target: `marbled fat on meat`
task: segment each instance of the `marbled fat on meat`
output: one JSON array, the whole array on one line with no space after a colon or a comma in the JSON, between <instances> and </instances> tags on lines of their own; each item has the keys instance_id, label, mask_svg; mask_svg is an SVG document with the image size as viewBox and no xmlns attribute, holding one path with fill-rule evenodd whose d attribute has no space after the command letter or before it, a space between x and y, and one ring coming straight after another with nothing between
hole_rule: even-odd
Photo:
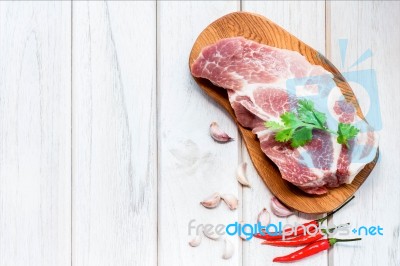
<instances>
[{"instance_id":1,"label":"marbled fat on meat","mask_svg":"<svg viewBox=\"0 0 400 266\"><path fill-rule=\"evenodd\" d=\"M369 125L357 117L354 108L344 100L338 100L332 103L328 99L332 81L332 75L322 67L310 64L302 55L297 52L272 47L239 37L224 39L213 45L204 48L191 67L192 74L196 77L206 78L219 87L227 89L230 102L234 110L239 123L243 126L252 129L259 139L262 151L277 165L283 178L310 194L322 194L327 193L329 187L336 187L344 183L350 183L361 169L375 157L378 139L376 134ZM303 90L314 93L320 90L318 96L313 98L318 108L330 110L337 121L328 118L328 126L337 125L338 121L347 123L356 122L361 131L357 137L351 141L349 147L337 143L335 135L317 130L313 130L313 140L303 147L293 148L287 143L281 143L274 140L274 132L264 127L264 121L279 121L282 113L296 109L298 96L295 91L289 91L287 80L303 80ZM322 106L326 102L333 107ZM318 83L318 87L313 86L316 79Z\"/></svg>"}]
</instances>

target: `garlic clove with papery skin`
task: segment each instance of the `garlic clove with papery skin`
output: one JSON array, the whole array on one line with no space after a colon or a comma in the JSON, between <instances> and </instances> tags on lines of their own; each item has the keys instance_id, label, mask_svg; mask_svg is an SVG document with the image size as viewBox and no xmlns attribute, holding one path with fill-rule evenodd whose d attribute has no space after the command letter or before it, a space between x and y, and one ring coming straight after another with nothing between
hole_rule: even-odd
<instances>
[{"instance_id":1,"label":"garlic clove with papery skin","mask_svg":"<svg viewBox=\"0 0 400 266\"><path fill-rule=\"evenodd\" d=\"M236 171L236 174L238 182L244 186L251 187L249 182L246 176L247 163L246 162L242 162L244 163L239 164Z\"/></svg>"},{"instance_id":2,"label":"garlic clove with papery skin","mask_svg":"<svg viewBox=\"0 0 400 266\"><path fill-rule=\"evenodd\" d=\"M222 236L218 234L212 229L206 228L205 228L203 230L203 234L208 238L212 240L217 240Z\"/></svg>"},{"instance_id":3,"label":"garlic clove with papery skin","mask_svg":"<svg viewBox=\"0 0 400 266\"><path fill-rule=\"evenodd\" d=\"M232 242L225 238L225 244L223 256L223 259L229 259L233 256L234 252L234 244L233 246Z\"/></svg>"},{"instance_id":4,"label":"garlic clove with papery skin","mask_svg":"<svg viewBox=\"0 0 400 266\"><path fill-rule=\"evenodd\" d=\"M208 209L214 208L218 206L221 200L220 194L217 192L213 194L206 199L200 202L200 204L204 206L206 208L210 208Z\"/></svg>"},{"instance_id":5,"label":"garlic clove with papery skin","mask_svg":"<svg viewBox=\"0 0 400 266\"><path fill-rule=\"evenodd\" d=\"M257 219L257 223L259 223L263 226L267 226L270 222L270 213L266 210L268 209L264 208L263 209L258 215Z\"/></svg>"},{"instance_id":6,"label":"garlic clove with papery skin","mask_svg":"<svg viewBox=\"0 0 400 266\"><path fill-rule=\"evenodd\" d=\"M189 240L189 245L193 247L196 247L200 245L202 240L202 234L198 234L200 235L196 235L190 242Z\"/></svg>"},{"instance_id":7,"label":"garlic clove with papery skin","mask_svg":"<svg viewBox=\"0 0 400 266\"><path fill-rule=\"evenodd\" d=\"M210 125L210 134L213 139L219 142L228 142L233 140L233 138L228 135L228 134L221 130L219 126L216 122L212 122Z\"/></svg>"},{"instance_id":8,"label":"garlic clove with papery skin","mask_svg":"<svg viewBox=\"0 0 400 266\"><path fill-rule=\"evenodd\" d=\"M271 209L274 214L279 217L287 217L293 214L294 212L289 209L280 202L276 197L272 197L271 200Z\"/></svg>"},{"instance_id":9,"label":"garlic clove with papery skin","mask_svg":"<svg viewBox=\"0 0 400 266\"><path fill-rule=\"evenodd\" d=\"M238 204L238 200L234 195L230 194L225 194L221 196L221 199L226 203L230 210L234 210L237 209Z\"/></svg>"}]
</instances>

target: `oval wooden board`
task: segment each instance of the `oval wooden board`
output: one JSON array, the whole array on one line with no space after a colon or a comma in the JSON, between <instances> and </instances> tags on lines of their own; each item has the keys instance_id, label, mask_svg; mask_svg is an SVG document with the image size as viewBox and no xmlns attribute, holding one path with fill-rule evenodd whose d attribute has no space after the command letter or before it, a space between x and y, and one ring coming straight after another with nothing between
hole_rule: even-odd
<instances>
[{"instance_id":1,"label":"oval wooden board","mask_svg":"<svg viewBox=\"0 0 400 266\"><path fill-rule=\"evenodd\" d=\"M330 190L327 194L319 196L306 194L296 187L288 182L282 179L279 171L273 162L269 160L261 150L259 142L256 136L248 129L241 126L237 121L228 99L226 90L218 87L212 84L207 80L193 77L201 88L230 114L237 124L252 161L258 173L272 193L286 205L301 212L313 214L330 212L337 208L353 195L366 179L374 167L378 158L378 151L374 161L366 165L364 169L357 175L351 184L338 187ZM222 17L209 25L198 37L192 49L189 60L189 68L199 55L202 48L215 43L219 40L224 38L242 36L245 38L274 47L296 51L305 56L310 63L322 66L334 75L334 80L344 95L347 100L354 104L360 117L363 117L357 101L353 92L349 85L340 73L325 57L309 46L276 24L264 17L259 15L245 12L235 12Z\"/></svg>"}]
</instances>

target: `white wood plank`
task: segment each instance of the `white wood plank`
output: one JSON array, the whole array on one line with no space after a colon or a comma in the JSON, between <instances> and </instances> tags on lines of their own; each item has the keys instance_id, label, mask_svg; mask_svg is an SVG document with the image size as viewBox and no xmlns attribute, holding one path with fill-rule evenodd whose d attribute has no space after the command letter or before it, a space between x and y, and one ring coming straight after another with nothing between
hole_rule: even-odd
<instances>
[{"instance_id":1,"label":"white wood plank","mask_svg":"<svg viewBox=\"0 0 400 266\"><path fill-rule=\"evenodd\" d=\"M73 250L72 257L74 265L157 265L157 175L156 132L156 5L155 1L133 2L73 2L73 195Z\"/></svg>"},{"instance_id":2,"label":"white wood plank","mask_svg":"<svg viewBox=\"0 0 400 266\"><path fill-rule=\"evenodd\" d=\"M380 225L383 229L384 236L364 236L362 241L356 244L338 244L330 255L331 265L400 265L400 241L399 237L400 227L400 195L398 191L400 184L398 176L400 166L398 162L400 146L400 141L397 137L400 127L398 121L400 121L400 107L398 103L400 99L398 87L400 80L399 72L400 58L399 50L400 44L400 30L398 26L400 22L400 3L395 1L391 2L366 2L362 1L346 2L330 2L331 59L336 66L341 66L341 58L338 43L338 39L348 39L348 44L346 60L342 71L358 71L372 68L376 71L383 127L380 133L380 160L375 169L357 193L354 202L334 216L333 222L352 222L352 227ZM372 49L373 57L349 70L347 68L368 49ZM377 99L371 99L371 104L376 105ZM351 233L351 237L357 236Z\"/></svg>"},{"instance_id":3,"label":"white wood plank","mask_svg":"<svg viewBox=\"0 0 400 266\"><path fill-rule=\"evenodd\" d=\"M325 48L325 5L324 1L253 1L243 0L242 5L243 11L254 12L265 16L290 32L301 40L324 54Z\"/></svg>"},{"instance_id":4,"label":"white wood plank","mask_svg":"<svg viewBox=\"0 0 400 266\"><path fill-rule=\"evenodd\" d=\"M325 50L325 3L322 1L296 2L298 1L243 1L242 5L243 11L254 12L265 16L284 28L323 54ZM256 172L251 162L245 146L243 145L242 150L243 156L243 160L249 162L248 175L250 181L253 185L253 190L243 189L243 220L248 223L256 223L257 215L265 206L270 212L270 199L273 196ZM274 257L285 255L290 253L300 248L281 248L261 245L262 240L254 239L243 244L243 265L271 265ZM272 214L271 222L277 224L280 222L294 224L295 222L300 223L319 217L307 215L298 214L291 216L286 219L279 218ZM305 259L296 263L296 265L327 265L327 251L322 254Z\"/></svg>"},{"instance_id":5,"label":"white wood plank","mask_svg":"<svg viewBox=\"0 0 400 266\"><path fill-rule=\"evenodd\" d=\"M235 178L235 171L239 158L237 141L224 144L215 143L209 135L209 126L212 121L217 121L223 129L237 139L237 128L227 114L200 90L191 77L188 65L188 57L193 44L199 33L209 24L216 19L239 8L239 3L232 1L159 1L158 6L158 77L159 177L159 225L158 260L160 265L241 265L241 248L237 237L227 237L235 244L236 252L230 260L222 260L223 241L212 241L205 238L199 247L193 248L189 246L188 225L191 219L196 219L195 225L202 223L225 224L237 221L239 217L239 211L231 211L223 204L212 210L206 209L198 203L214 192L238 194L239 187Z\"/></svg>"},{"instance_id":6,"label":"white wood plank","mask_svg":"<svg viewBox=\"0 0 400 266\"><path fill-rule=\"evenodd\" d=\"M0 265L70 265L71 201L70 195L71 179L71 97L71 70L71 6L69 2L44 2L36 3L30 2L22 3L1 1L0 6L0 222Z\"/></svg>"}]
</instances>

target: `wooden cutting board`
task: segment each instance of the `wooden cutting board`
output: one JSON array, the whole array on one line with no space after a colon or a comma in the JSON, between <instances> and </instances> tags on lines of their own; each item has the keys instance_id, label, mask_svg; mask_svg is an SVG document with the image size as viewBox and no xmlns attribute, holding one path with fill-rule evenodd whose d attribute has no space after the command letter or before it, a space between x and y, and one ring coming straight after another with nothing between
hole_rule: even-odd
<instances>
[{"instance_id":1,"label":"wooden cutting board","mask_svg":"<svg viewBox=\"0 0 400 266\"><path fill-rule=\"evenodd\" d=\"M301 212L313 214L330 212L337 208L353 195L367 178L374 167L380 153L377 153L374 161L366 165L362 171L357 175L351 184L332 189L327 194L318 196L307 194L288 182L282 179L279 171L275 164L262 152L258 139L250 130L243 127L238 123L230 104L227 95L226 90L218 87L212 84L207 80L193 77L202 89L231 115L237 125L255 168L262 179L273 194L286 205ZM220 18L209 25L199 36L195 42L191 51L189 61L189 68L205 46L211 45L224 38L243 36L244 38L275 47L285 49L296 51L305 56L309 62L315 65L320 65L330 72L334 75L334 80L342 92L346 99L354 105L360 117L364 117L353 92L351 88L339 71L324 56L276 24L264 17L260 15L244 12L235 12Z\"/></svg>"}]
</instances>

